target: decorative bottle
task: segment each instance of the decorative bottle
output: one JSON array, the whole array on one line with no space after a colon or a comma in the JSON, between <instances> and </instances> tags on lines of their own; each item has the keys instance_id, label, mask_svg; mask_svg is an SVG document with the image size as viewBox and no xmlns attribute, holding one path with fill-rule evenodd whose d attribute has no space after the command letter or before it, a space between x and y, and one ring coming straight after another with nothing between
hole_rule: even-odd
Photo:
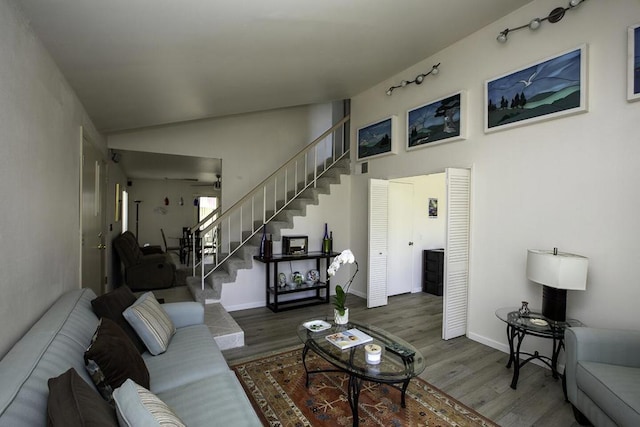
<instances>
[{"instance_id":1,"label":"decorative bottle","mask_svg":"<svg viewBox=\"0 0 640 427\"><path fill-rule=\"evenodd\" d=\"M327 222L326 224L325 222L324 237L323 235L322 246L322 252L326 254L326 253L330 253L330 241Z\"/></svg>"},{"instance_id":2,"label":"decorative bottle","mask_svg":"<svg viewBox=\"0 0 640 427\"><path fill-rule=\"evenodd\" d=\"M332 232L331 230L329 237L329 244L328 253L331 253L333 250L333 241Z\"/></svg>"},{"instance_id":3,"label":"decorative bottle","mask_svg":"<svg viewBox=\"0 0 640 427\"><path fill-rule=\"evenodd\" d=\"M266 257L265 256L266 236L266 226L264 226L260 244L259 252L259 256L262 258Z\"/></svg>"},{"instance_id":4,"label":"decorative bottle","mask_svg":"<svg viewBox=\"0 0 640 427\"><path fill-rule=\"evenodd\" d=\"M273 247L272 236L273 235L269 234L266 241L265 241L263 258L269 259L272 257L273 251Z\"/></svg>"}]
</instances>

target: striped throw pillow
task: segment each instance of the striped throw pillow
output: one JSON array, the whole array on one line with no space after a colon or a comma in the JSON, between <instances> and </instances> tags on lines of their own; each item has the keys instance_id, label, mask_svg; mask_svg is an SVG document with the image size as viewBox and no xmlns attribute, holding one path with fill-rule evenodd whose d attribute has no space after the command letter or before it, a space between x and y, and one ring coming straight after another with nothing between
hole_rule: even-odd
<instances>
[{"instance_id":1,"label":"striped throw pillow","mask_svg":"<svg viewBox=\"0 0 640 427\"><path fill-rule=\"evenodd\" d=\"M149 426L158 425L164 427L186 427L183 421L161 400L153 393L129 379L114 391L113 395L116 409L116 413L120 427L128 427Z\"/></svg>"},{"instance_id":2,"label":"striped throw pillow","mask_svg":"<svg viewBox=\"0 0 640 427\"><path fill-rule=\"evenodd\" d=\"M176 330L174 325L170 318L155 298L152 292L147 292L138 298L135 303L126 309L123 313L124 318L126 319L144 343L150 353L154 355L157 355L165 352L172 337Z\"/></svg>"}]
</instances>

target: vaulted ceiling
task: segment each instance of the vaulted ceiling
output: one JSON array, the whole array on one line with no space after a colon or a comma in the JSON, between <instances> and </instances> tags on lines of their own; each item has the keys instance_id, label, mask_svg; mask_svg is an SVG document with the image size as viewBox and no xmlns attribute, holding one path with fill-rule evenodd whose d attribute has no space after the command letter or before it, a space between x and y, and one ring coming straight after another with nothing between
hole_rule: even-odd
<instances>
[{"instance_id":1,"label":"vaulted ceiling","mask_svg":"<svg viewBox=\"0 0 640 427\"><path fill-rule=\"evenodd\" d=\"M76 93L99 130L106 132L146 127L184 121L348 98L386 79L529 2L523 0L160 0L15 0Z\"/></svg>"}]
</instances>

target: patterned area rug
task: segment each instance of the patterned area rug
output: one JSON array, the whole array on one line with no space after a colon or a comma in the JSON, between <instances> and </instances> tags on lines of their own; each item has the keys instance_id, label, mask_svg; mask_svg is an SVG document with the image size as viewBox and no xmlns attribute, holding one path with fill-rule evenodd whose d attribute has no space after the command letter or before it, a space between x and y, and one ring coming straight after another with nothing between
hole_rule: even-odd
<instances>
[{"instance_id":1,"label":"patterned area rug","mask_svg":"<svg viewBox=\"0 0 640 427\"><path fill-rule=\"evenodd\" d=\"M309 388L305 388L305 372L301 357L302 349L297 349L232 366L265 426L349 426L353 425L352 414L347 398L348 376L340 373L319 373L311 376ZM401 408L401 393L395 387L363 381L359 398L359 425L364 426L480 426L493 427L497 425L419 378L413 378L410 383L406 395L406 408ZM328 363L312 352L307 354L307 365L310 370L329 367Z\"/></svg>"}]
</instances>

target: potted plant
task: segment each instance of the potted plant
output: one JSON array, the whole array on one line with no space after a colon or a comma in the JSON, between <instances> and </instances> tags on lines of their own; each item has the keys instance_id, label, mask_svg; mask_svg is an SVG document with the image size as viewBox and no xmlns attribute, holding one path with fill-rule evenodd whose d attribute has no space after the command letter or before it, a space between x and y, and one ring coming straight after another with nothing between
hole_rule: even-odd
<instances>
[{"instance_id":1,"label":"potted plant","mask_svg":"<svg viewBox=\"0 0 640 427\"><path fill-rule=\"evenodd\" d=\"M346 300L349 288L355 277L358 271L358 264L351 250L347 249L340 253L340 255L336 257L327 270L328 276L334 276L341 265L347 263L356 265L356 270L348 281L344 286L338 285L335 288L335 296L333 297L334 315L334 322L337 324L344 324L348 323L348 318L349 310L346 306Z\"/></svg>"}]
</instances>

